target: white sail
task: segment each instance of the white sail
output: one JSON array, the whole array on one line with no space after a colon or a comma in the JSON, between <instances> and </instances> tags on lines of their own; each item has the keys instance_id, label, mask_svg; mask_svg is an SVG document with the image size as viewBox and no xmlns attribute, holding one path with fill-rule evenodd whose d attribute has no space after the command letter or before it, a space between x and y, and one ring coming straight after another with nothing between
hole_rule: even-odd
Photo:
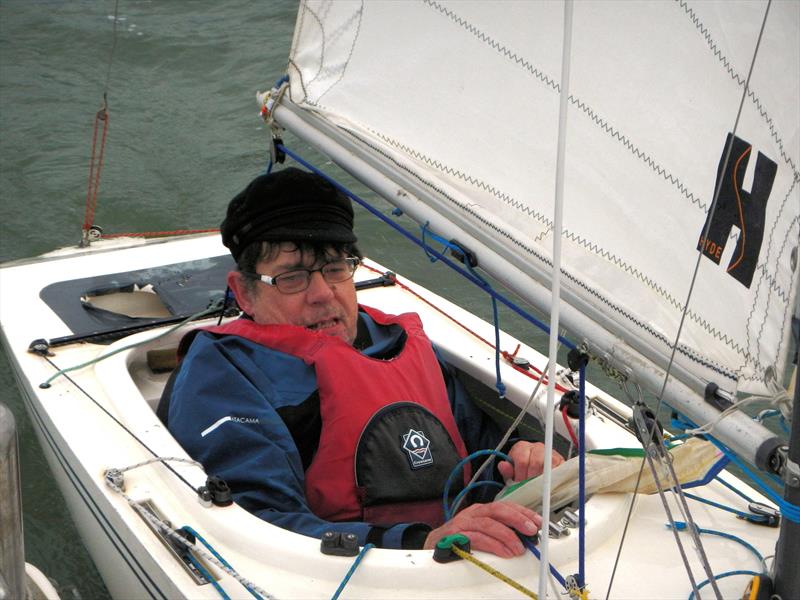
<instances>
[{"instance_id":1,"label":"white sail","mask_svg":"<svg viewBox=\"0 0 800 600\"><path fill-rule=\"evenodd\" d=\"M595 2L575 4L562 253L562 297L614 334L635 336L665 365L677 336L700 250L704 248L675 359L677 368L732 391L764 392L771 373L781 382L787 361L791 317L797 301L797 250L800 227L800 109L800 2L772 3L707 240L703 232L767 6L765 2ZM551 249L563 6L558 2L331 2L310 0L301 4L289 66L291 101L370 149L429 190L438 210L517 268L547 284Z\"/></svg>"}]
</instances>

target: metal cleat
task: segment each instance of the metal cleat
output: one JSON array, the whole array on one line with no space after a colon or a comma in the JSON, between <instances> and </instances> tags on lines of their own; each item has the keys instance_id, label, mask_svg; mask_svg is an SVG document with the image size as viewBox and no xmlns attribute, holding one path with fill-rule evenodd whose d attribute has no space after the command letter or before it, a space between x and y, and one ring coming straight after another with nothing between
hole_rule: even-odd
<instances>
[{"instance_id":1,"label":"metal cleat","mask_svg":"<svg viewBox=\"0 0 800 600\"><path fill-rule=\"evenodd\" d=\"M551 521L549 523L549 537L552 539L559 539L563 537L568 536L570 533L569 529L561 524Z\"/></svg>"}]
</instances>

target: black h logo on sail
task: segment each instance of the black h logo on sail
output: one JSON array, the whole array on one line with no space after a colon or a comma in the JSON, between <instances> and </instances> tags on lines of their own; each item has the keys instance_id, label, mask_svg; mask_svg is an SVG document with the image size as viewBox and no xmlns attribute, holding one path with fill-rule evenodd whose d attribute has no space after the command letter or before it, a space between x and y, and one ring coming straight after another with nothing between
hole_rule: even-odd
<instances>
[{"instance_id":1,"label":"black h logo on sail","mask_svg":"<svg viewBox=\"0 0 800 600\"><path fill-rule=\"evenodd\" d=\"M718 265L733 226L738 227L740 234L733 255L727 268L728 273L748 288L751 284L758 259L763 239L767 203L777 171L777 164L759 151L751 191L745 191L742 186L752 147L749 143L734 136L730 157L724 172L725 152L733 134L728 134L719 163L715 189L720 188L718 202L710 225L708 215L703 230L708 227L707 237L700 236L697 249Z\"/></svg>"}]
</instances>

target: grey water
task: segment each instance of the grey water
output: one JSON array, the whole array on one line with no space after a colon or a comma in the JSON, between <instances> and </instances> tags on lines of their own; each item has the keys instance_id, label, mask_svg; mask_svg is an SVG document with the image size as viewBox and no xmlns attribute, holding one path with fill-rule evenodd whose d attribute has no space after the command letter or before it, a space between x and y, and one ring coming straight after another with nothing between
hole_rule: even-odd
<instances>
[{"instance_id":1,"label":"grey water","mask_svg":"<svg viewBox=\"0 0 800 600\"><path fill-rule=\"evenodd\" d=\"M0 0L0 262L30 257L78 242L84 217L95 114L106 100L110 117L95 222L108 233L213 228L220 223L228 200L267 165L269 133L258 116L255 91L267 89L285 72L297 8L295 0L270 0L266 2L203 0ZM26 558L49 576L64 599L107 599L108 593L80 539L38 443L5 355L0 358L0 399L15 413L19 430ZM492 319L489 298L366 213L357 208L357 229L363 251L386 266L418 281L482 317ZM286 143L387 213L388 207L322 157L287 134ZM501 327L543 351L548 337L508 310L500 310ZM590 372L590 380L617 396L620 389L600 373ZM48 336L31 322L31 339Z\"/></svg>"},{"instance_id":2,"label":"grey water","mask_svg":"<svg viewBox=\"0 0 800 600\"><path fill-rule=\"evenodd\" d=\"M255 91L269 89L285 72L298 5L294 0L254 2L247 0L72 0L68 1L0 0L0 262L32 257L59 247L77 245L84 220L95 114L107 99L109 124L94 223L108 233L217 228L229 199L267 166L269 133L258 115ZM4 352L0 350L0 400L11 407L19 428L26 559L50 577L63 599L104 599L109 594L83 545L41 449ZM437 263L433 266L424 253L360 209L356 216L360 244L365 253L394 270L435 288L443 295L488 319L492 312L487 297ZM388 213L387 206L334 167L329 161L286 135L286 143ZM501 324L521 335L522 321L504 312ZM31 339L49 336L31 323ZM546 335L536 334L539 347L546 347Z\"/></svg>"}]
</instances>

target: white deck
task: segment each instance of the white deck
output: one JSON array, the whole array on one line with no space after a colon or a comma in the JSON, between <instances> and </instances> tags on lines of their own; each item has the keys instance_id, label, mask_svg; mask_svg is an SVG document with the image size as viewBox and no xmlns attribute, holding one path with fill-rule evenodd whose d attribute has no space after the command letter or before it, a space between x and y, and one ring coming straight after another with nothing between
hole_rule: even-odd
<instances>
[{"instance_id":1,"label":"white deck","mask_svg":"<svg viewBox=\"0 0 800 600\"><path fill-rule=\"evenodd\" d=\"M153 457L135 440L88 398L87 393L160 456L187 457L152 411L166 376L151 374L145 363L146 349L175 345L184 331L115 356L55 380L49 390L37 387L55 372L53 365L26 350L34 338L54 338L72 333L39 297L40 290L52 282L138 269L226 253L214 235L125 246L125 242L98 245L89 250L57 253L37 262L26 261L5 266L0 273L0 320L5 344L29 412L49 462L89 550L114 598L220 598L212 585L198 586L126 501L103 483L105 469L126 467ZM353 560L321 555L319 541L272 526L237 507L203 508L192 491L159 463L126 472L124 489L131 499L151 502L175 526L191 525L241 574L277 598L331 598ZM344 592L345 598L514 598L523 596L464 561L443 565L433 562L430 551L370 550ZM627 599L688 598L691 588L657 495L638 499L610 597ZM360 291L359 301L390 313L413 311L419 313L429 334L452 363L491 385L494 381L494 350L397 285ZM623 495L595 496L587 505L587 582L592 597L604 597L631 497ZM765 556L773 554L778 530L750 524L720 510L690 501L697 525L743 537ZM738 543L714 536L702 537L714 573L740 569L759 571L757 559ZM56 348L50 360L61 368L73 366L135 341L149 340L159 332L153 329L107 346L85 343ZM593 415L587 422L587 446L592 447L637 446L631 435L615 425ZM482 554L481 559L536 591L538 563L532 555L506 560ZM577 571L577 531L570 536L550 542L551 561L563 575ZM493 339L493 327L425 290L417 290L432 303L487 339ZM506 366L502 376L512 402L524 404L536 382ZM716 482L698 490L697 494L745 510L743 500ZM731 577L718 582L724 597L740 597L747 578ZM230 597L251 598L248 592L234 579L213 568ZM175 463L174 468L196 487L205 483L205 474L197 467ZM525 345L519 353L543 369L547 360ZM698 581L705 578L685 533L684 541ZM626 410L593 386L587 386L587 397L600 396ZM518 342L504 334L502 348L512 350ZM356 278L369 279L375 275L362 268ZM756 492L738 483L752 497L764 500ZM545 391L541 389L538 406L543 406Z\"/></svg>"}]
</instances>

